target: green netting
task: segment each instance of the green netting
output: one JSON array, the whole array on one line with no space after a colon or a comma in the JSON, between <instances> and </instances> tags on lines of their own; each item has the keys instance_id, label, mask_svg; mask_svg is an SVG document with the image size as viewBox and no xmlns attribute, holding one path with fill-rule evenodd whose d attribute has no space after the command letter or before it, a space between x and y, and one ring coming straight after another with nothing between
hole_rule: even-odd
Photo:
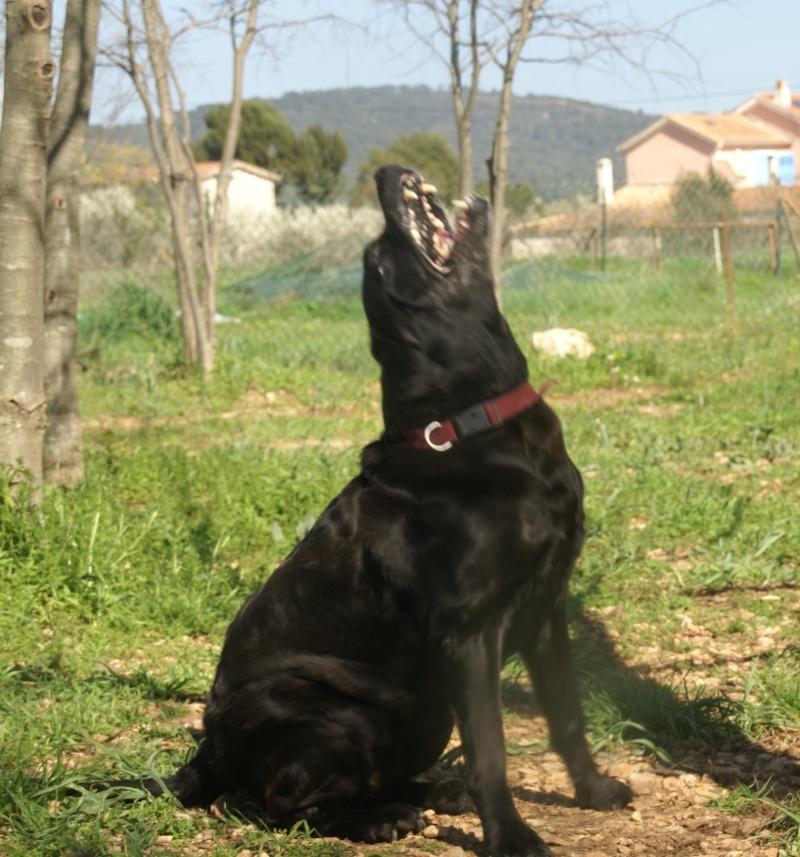
<instances>
[{"instance_id":1,"label":"green netting","mask_svg":"<svg viewBox=\"0 0 800 857\"><path fill-rule=\"evenodd\" d=\"M329 268L324 268L324 253L319 250L269 268L230 286L229 294L245 301L270 301L285 296L294 296L314 300L359 295L361 287L362 264ZM584 282L588 283L608 281L609 275L597 272L583 272L572 270L547 261L530 261L515 266L504 272L502 279L503 291L528 291L558 282Z\"/></svg>"},{"instance_id":2,"label":"green netting","mask_svg":"<svg viewBox=\"0 0 800 857\"><path fill-rule=\"evenodd\" d=\"M533 260L517 264L503 272L501 282L503 292L519 290L528 291L558 282L563 283L589 283L606 282L611 279L611 275L601 272L593 271L581 271L567 268L547 260Z\"/></svg>"},{"instance_id":3,"label":"green netting","mask_svg":"<svg viewBox=\"0 0 800 857\"><path fill-rule=\"evenodd\" d=\"M326 256L324 247L267 269L233 284L228 290L228 294L245 302L272 301L287 295L315 300L358 295L361 289L362 275L362 264L326 267Z\"/></svg>"}]
</instances>

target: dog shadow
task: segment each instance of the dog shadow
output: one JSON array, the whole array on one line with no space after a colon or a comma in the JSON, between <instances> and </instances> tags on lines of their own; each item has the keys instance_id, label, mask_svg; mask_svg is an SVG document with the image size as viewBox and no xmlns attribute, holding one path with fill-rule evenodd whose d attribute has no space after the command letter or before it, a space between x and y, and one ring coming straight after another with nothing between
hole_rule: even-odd
<instances>
[{"instance_id":1,"label":"dog shadow","mask_svg":"<svg viewBox=\"0 0 800 857\"><path fill-rule=\"evenodd\" d=\"M743 704L722 692L710 692L706 695L686 693L678 684L671 686L645 674L642 669L625 662L603 622L583 610L577 598L573 598L571 623L573 655L579 677L586 678L584 692L599 697L603 712L614 711L617 725L610 728L615 737L631 744L637 754L649 755L664 768L707 775L724 788L745 787L754 793L780 799L800 792L800 763L788 754L771 748L750 737L742 728ZM506 671L503 686L503 701L506 708L522 717L540 716L541 710L529 683L522 681L512 665ZM540 803L561 802L561 797L526 790L525 799ZM592 727L592 702L585 706ZM608 714L604 713L601 725L608 731ZM573 805L569 798L563 798L564 805Z\"/></svg>"}]
</instances>

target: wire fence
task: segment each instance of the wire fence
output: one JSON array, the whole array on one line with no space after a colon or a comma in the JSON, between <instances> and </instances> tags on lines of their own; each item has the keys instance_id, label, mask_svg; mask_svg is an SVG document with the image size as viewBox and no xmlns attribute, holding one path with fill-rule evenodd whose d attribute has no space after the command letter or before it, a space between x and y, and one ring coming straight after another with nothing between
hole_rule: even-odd
<instances>
[{"instance_id":1,"label":"wire fence","mask_svg":"<svg viewBox=\"0 0 800 857\"><path fill-rule=\"evenodd\" d=\"M588 256L597 270L604 270L610 260L636 260L652 264L658 271L671 261L686 259L708 263L721 275L740 269L761 270L778 276L788 257L795 266L800 259L800 188L769 187L735 190L715 195L711 187L700 193L683 192L677 187L623 188L610 204L588 206L579 211L541 217L512 226L507 244L510 256L519 259L559 259L565 264L575 257Z\"/></svg>"},{"instance_id":2,"label":"wire fence","mask_svg":"<svg viewBox=\"0 0 800 857\"><path fill-rule=\"evenodd\" d=\"M645 329L661 323L675 329L735 317L775 299L775 306L797 306L797 275L800 269L800 188L766 188L718 194L701 183L689 193L673 188L623 190L606 206L592 205L585 194L539 217L510 225L506 247L508 258L501 285L508 307L526 300L526 311L537 314L536 326L580 327L587 316L599 323ZM270 216L230 222L220 280L220 309L229 314L290 296L313 300L359 295L362 275L361 256L365 244L380 233L384 221L378 209L350 209L343 205L278 212ZM152 206L142 207L125 195L103 197L100 204L85 206L83 306L90 308L123 283L145 289L175 303L175 288L165 216Z\"/></svg>"}]
</instances>

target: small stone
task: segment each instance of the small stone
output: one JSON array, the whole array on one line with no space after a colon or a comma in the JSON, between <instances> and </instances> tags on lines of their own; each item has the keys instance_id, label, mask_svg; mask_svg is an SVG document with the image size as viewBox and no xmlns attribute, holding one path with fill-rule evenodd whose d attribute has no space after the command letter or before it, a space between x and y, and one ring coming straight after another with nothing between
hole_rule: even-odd
<instances>
[{"instance_id":1,"label":"small stone","mask_svg":"<svg viewBox=\"0 0 800 857\"><path fill-rule=\"evenodd\" d=\"M439 829L437 825L430 824L421 831L421 835L426 838L430 839L434 839L438 838L439 834Z\"/></svg>"},{"instance_id":2,"label":"small stone","mask_svg":"<svg viewBox=\"0 0 800 857\"><path fill-rule=\"evenodd\" d=\"M761 828L764 822L762 820L754 818L745 818L740 824L739 831L742 836L749 836L751 835Z\"/></svg>"},{"instance_id":3,"label":"small stone","mask_svg":"<svg viewBox=\"0 0 800 857\"><path fill-rule=\"evenodd\" d=\"M644 773L634 772L629 777L629 784L636 794L647 794L655 790L660 784L660 778L651 773Z\"/></svg>"},{"instance_id":4,"label":"small stone","mask_svg":"<svg viewBox=\"0 0 800 857\"><path fill-rule=\"evenodd\" d=\"M638 823L642 821L642 813L638 810L634 810L631 814L631 820Z\"/></svg>"}]
</instances>

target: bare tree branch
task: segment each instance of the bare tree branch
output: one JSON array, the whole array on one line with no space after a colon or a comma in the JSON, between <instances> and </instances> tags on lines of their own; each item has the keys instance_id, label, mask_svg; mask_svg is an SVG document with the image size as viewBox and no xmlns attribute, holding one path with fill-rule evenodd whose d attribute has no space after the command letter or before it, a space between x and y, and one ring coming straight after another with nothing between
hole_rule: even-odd
<instances>
[{"instance_id":1,"label":"bare tree branch","mask_svg":"<svg viewBox=\"0 0 800 857\"><path fill-rule=\"evenodd\" d=\"M704 0L687 9L670 12L654 24L643 24L629 8L623 18L608 0L579 5L557 0L382 0L383 4L400 12L409 31L449 70L461 162L462 192L471 188L472 160L471 115L482 72L491 65L500 71L502 80L492 151L488 164L492 199L495 210L493 240L495 271L498 275L504 213L504 193L507 171L509 114L513 78L519 63L559 64L612 66L616 62L654 78L667 75L674 79L699 79L699 62L678 38L678 27L687 17L731 0ZM683 74L667 68L654 68L651 57L655 47L666 47L689 69ZM463 81L470 74L469 90L465 90Z\"/></svg>"}]
</instances>

